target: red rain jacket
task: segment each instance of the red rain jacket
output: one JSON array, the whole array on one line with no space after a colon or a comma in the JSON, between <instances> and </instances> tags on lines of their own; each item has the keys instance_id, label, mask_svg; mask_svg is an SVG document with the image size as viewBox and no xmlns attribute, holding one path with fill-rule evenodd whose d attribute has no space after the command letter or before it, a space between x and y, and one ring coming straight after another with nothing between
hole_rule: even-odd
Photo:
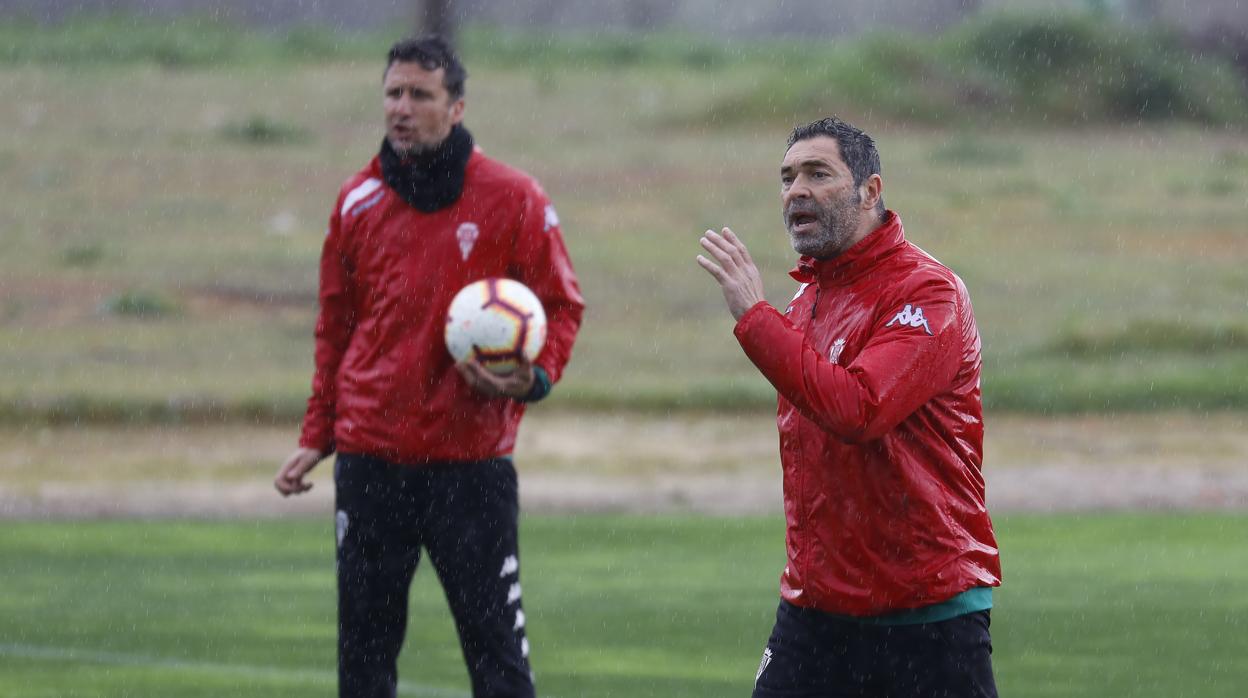
<instances>
[{"instance_id":1,"label":"red rain jacket","mask_svg":"<svg viewBox=\"0 0 1248 698\"><path fill-rule=\"evenodd\" d=\"M330 220L320 267L320 314L316 327L315 372L300 444L328 453L333 450L373 455L401 463L478 460L511 453L524 404L509 398L489 398L471 388L456 371L443 339L447 309L453 296L468 283L487 277L511 277L529 286L542 302L549 322L546 343L536 362L555 383L569 359L584 305L559 228L557 214L539 185L530 176L489 158L476 148L468 160L462 196L452 206L426 214L409 205L384 183L378 157L343 184Z\"/></svg>"},{"instance_id":2,"label":"red rain jacket","mask_svg":"<svg viewBox=\"0 0 1248 698\"><path fill-rule=\"evenodd\" d=\"M890 211L884 224L839 257L824 261L803 257L791 275L803 284L783 315L762 301L742 315L734 331L746 354L777 390L788 561L781 578L782 597L795 605L846 615L877 615L941 602L975 586L999 586L1001 573L997 545L985 502L985 485L981 472L983 427L980 387L980 340L966 287L954 273L905 239L900 218Z\"/></svg>"}]
</instances>

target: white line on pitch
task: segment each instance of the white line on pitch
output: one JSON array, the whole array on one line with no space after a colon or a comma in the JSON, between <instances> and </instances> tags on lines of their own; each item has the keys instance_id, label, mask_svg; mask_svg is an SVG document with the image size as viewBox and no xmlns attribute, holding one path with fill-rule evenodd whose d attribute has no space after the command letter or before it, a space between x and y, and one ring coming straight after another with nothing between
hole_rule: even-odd
<instances>
[{"instance_id":1,"label":"white line on pitch","mask_svg":"<svg viewBox=\"0 0 1248 698\"><path fill-rule=\"evenodd\" d=\"M180 670L279 681L330 686L335 686L338 678L335 671L295 669L164 658L147 655L85 649L14 644L0 644L0 657L62 661L73 661L100 664ZM398 687L399 694L434 698L469 698L469 694L461 691L400 681Z\"/></svg>"}]
</instances>

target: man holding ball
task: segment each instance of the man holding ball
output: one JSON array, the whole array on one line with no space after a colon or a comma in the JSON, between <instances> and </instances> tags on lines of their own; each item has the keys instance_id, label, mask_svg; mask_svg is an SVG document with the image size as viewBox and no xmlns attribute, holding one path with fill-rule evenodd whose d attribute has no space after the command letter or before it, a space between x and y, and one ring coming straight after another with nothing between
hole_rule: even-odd
<instances>
[{"instance_id":1,"label":"man holding ball","mask_svg":"<svg viewBox=\"0 0 1248 698\"><path fill-rule=\"evenodd\" d=\"M583 302L552 205L534 179L484 155L463 125L465 70L447 44L435 37L401 41L390 48L382 85L386 134L378 154L343 185L332 212L321 261L314 378L299 447L278 470L274 485L284 497L308 491L307 473L335 451L339 696L355 698L394 697L398 680L396 664L406 629L409 587L424 547L441 581L455 622L475 697L531 697L534 691L519 579L517 478L511 455L525 403L543 398L564 371L581 321ZM449 303L461 287L487 277L510 277L528 286L543 304L548 322L546 345L537 358L504 375L493 374L474 359L454 363L442 341Z\"/></svg>"},{"instance_id":2,"label":"man holding ball","mask_svg":"<svg viewBox=\"0 0 1248 698\"><path fill-rule=\"evenodd\" d=\"M983 428L980 389L980 340L966 288L953 272L906 240L899 216L884 207L878 153L870 136L837 118L826 118L794 129L779 171L783 219L799 261L791 274L801 285L783 313L766 303L759 273L742 241L729 229L704 234L698 263L715 278L737 323L734 332L745 353L777 390L787 549L777 618L756 676L754 698L853 696L995 698L988 614L1002 571L981 475Z\"/></svg>"}]
</instances>

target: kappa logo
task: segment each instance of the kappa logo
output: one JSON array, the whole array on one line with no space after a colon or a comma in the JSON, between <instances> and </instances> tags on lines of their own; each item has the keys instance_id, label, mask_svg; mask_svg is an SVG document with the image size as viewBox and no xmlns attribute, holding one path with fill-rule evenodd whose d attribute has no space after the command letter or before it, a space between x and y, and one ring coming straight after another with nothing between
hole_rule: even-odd
<instances>
[{"instance_id":1,"label":"kappa logo","mask_svg":"<svg viewBox=\"0 0 1248 698\"><path fill-rule=\"evenodd\" d=\"M504 578L517 572L519 567L517 557L514 555L508 555L505 559L499 574L499 578Z\"/></svg>"},{"instance_id":2,"label":"kappa logo","mask_svg":"<svg viewBox=\"0 0 1248 698\"><path fill-rule=\"evenodd\" d=\"M915 328L922 327L928 335L933 335L927 320L924 316L922 308L912 308L912 304L906 304L903 309L894 316L884 327L890 327L898 323L902 325Z\"/></svg>"},{"instance_id":3,"label":"kappa logo","mask_svg":"<svg viewBox=\"0 0 1248 698\"><path fill-rule=\"evenodd\" d=\"M763 673L769 665L772 659L773 654L771 649L768 646L764 651L759 667L757 671L755 680L756 686Z\"/></svg>"},{"instance_id":4,"label":"kappa logo","mask_svg":"<svg viewBox=\"0 0 1248 698\"><path fill-rule=\"evenodd\" d=\"M829 358L832 363L838 363L841 355L845 347L846 342L846 338L838 338L833 344L829 352Z\"/></svg>"},{"instance_id":5,"label":"kappa logo","mask_svg":"<svg viewBox=\"0 0 1248 698\"><path fill-rule=\"evenodd\" d=\"M475 223L467 222L460 225L456 231L456 235L463 260L467 260L474 246L480 235L479 227Z\"/></svg>"},{"instance_id":6,"label":"kappa logo","mask_svg":"<svg viewBox=\"0 0 1248 698\"><path fill-rule=\"evenodd\" d=\"M553 204L548 204L545 208L545 214L544 232L547 232L559 225L559 218L557 213Z\"/></svg>"}]
</instances>

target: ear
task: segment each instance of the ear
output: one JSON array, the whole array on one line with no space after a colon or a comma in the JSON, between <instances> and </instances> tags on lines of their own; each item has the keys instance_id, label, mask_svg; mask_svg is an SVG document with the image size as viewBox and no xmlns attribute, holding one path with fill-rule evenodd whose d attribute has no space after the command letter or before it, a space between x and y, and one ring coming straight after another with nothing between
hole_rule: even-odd
<instances>
[{"instance_id":1,"label":"ear","mask_svg":"<svg viewBox=\"0 0 1248 698\"><path fill-rule=\"evenodd\" d=\"M463 119L465 107L465 102L463 97L455 100L450 106L450 111L451 121L452 125L461 123Z\"/></svg>"},{"instance_id":2,"label":"ear","mask_svg":"<svg viewBox=\"0 0 1248 698\"><path fill-rule=\"evenodd\" d=\"M860 196L861 198L860 207L864 210L870 211L875 209L882 195L883 187L883 182L880 174L873 174L865 181L860 188Z\"/></svg>"}]
</instances>

